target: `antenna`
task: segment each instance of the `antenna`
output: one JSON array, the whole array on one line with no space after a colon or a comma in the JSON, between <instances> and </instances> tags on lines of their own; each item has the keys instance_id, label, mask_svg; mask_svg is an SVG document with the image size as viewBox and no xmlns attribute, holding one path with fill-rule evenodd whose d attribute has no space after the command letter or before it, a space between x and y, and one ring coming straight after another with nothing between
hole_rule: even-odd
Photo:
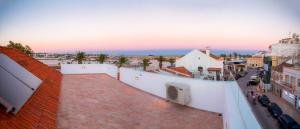
<instances>
[{"instance_id":1,"label":"antenna","mask_svg":"<svg viewBox=\"0 0 300 129\"><path fill-rule=\"evenodd\" d=\"M210 50L212 48L210 46L206 46L205 49L206 50Z\"/></svg>"}]
</instances>

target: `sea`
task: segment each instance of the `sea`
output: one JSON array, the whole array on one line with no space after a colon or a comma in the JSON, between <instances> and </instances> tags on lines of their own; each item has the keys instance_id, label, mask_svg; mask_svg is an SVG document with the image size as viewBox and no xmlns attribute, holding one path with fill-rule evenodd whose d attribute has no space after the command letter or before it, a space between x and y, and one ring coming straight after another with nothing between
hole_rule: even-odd
<instances>
[{"instance_id":1,"label":"sea","mask_svg":"<svg viewBox=\"0 0 300 129\"><path fill-rule=\"evenodd\" d=\"M194 49L149 49L147 50L112 50L94 51L84 51L88 54L98 54L100 53L112 55L118 55L135 56L139 56L156 55L167 55L165 56L172 55L184 55L188 53ZM260 50L242 50L224 49L212 49L210 53L218 55L223 54L229 54L236 53L244 55L249 54L254 54L258 52Z\"/></svg>"}]
</instances>

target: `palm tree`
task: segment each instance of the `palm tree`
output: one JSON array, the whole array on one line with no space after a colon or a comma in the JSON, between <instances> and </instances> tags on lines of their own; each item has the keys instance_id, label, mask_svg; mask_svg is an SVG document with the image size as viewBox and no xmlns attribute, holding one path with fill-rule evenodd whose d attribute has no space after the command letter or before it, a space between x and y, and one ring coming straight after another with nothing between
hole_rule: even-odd
<instances>
[{"instance_id":1,"label":"palm tree","mask_svg":"<svg viewBox=\"0 0 300 129\"><path fill-rule=\"evenodd\" d=\"M122 65L128 61L128 58L124 56L120 56L117 63L118 67L117 80L120 80L120 67L122 67Z\"/></svg>"},{"instance_id":2,"label":"palm tree","mask_svg":"<svg viewBox=\"0 0 300 129\"><path fill-rule=\"evenodd\" d=\"M224 60L226 58L226 54L220 54L220 57L223 57Z\"/></svg>"},{"instance_id":3,"label":"palm tree","mask_svg":"<svg viewBox=\"0 0 300 129\"><path fill-rule=\"evenodd\" d=\"M75 60L78 61L78 64L82 64L82 61L87 59L86 58L86 57L84 52L79 51L79 52L76 53Z\"/></svg>"},{"instance_id":4,"label":"palm tree","mask_svg":"<svg viewBox=\"0 0 300 129\"><path fill-rule=\"evenodd\" d=\"M146 71L146 67L150 65L151 64L149 59L145 58L142 60L143 70Z\"/></svg>"},{"instance_id":5,"label":"palm tree","mask_svg":"<svg viewBox=\"0 0 300 129\"><path fill-rule=\"evenodd\" d=\"M232 54L230 52L229 57L231 60L232 58Z\"/></svg>"},{"instance_id":6,"label":"palm tree","mask_svg":"<svg viewBox=\"0 0 300 129\"><path fill-rule=\"evenodd\" d=\"M238 55L235 51L233 54L234 58L237 58L238 56Z\"/></svg>"},{"instance_id":7,"label":"palm tree","mask_svg":"<svg viewBox=\"0 0 300 129\"><path fill-rule=\"evenodd\" d=\"M101 64L105 63L103 62L109 57L105 54L100 54L99 57L98 55L96 60Z\"/></svg>"},{"instance_id":8,"label":"palm tree","mask_svg":"<svg viewBox=\"0 0 300 129\"><path fill-rule=\"evenodd\" d=\"M118 60L118 67L122 67L124 63L128 62L128 58L124 56L120 56Z\"/></svg>"},{"instance_id":9,"label":"palm tree","mask_svg":"<svg viewBox=\"0 0 300 129\"><path fill-rule=\"evenodd\" d=\"M176 60L174 58L170 58L168 61L171 65L171 67L175 65L174 64Z\"/></svg>"},{"instance_id":10,"label":"palm tree","mask_svg":"<svg viewBox=\"0 0 300 129\"><path fill-rule=\"evenodd\" d=\"M159 56L159 57L155 59L159 62L159 68L162 69L163 62L166 60L163 56Z\"/></svg>"}]
</instances>

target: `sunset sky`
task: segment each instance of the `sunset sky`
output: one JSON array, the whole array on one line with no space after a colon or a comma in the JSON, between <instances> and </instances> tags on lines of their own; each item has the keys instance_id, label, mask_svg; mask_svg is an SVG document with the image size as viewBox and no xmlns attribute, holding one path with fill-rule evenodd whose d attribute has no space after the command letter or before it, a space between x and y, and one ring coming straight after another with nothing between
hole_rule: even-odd
<instances>
[{"instance_id":1,"label":"sunset sky","mask_svg":"<svg viewBox=\"0 0 300 129\"><path fill-rule=\"evenodd\" d=\"M246 49L255 50L266 49L270 44L275 43L282 38L288 37L289 32L300 32L300 0L194 0L0 0L0 45L5 45L10 40L23 43L32 47L36 51L63 51L86 50L121 50L152 49L169 49L202 48L209 46L214 49Z\"/></svg>"}]
</instances>

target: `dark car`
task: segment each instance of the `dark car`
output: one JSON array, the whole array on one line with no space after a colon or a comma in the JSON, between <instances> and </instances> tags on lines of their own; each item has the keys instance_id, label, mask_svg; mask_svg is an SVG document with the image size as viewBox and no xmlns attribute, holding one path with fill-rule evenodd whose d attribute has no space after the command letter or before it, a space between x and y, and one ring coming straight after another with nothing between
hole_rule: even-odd
<instances>
[{"instance_id":1,"label":"dark car","mask_svg":"<svg viewBox=\"0 0 300 129\"><path fill-rule=\"evenodd\" d=\"M280 126L282 129L300 129L300 125L292 118L288 115L286 114L282 114L284 115L281 115L278 119Z\"/></svg>"},{"instance_id":2,"label":"dark car","mask_svg":"<svg viewBox=\"0 0 300 129\"><path fill-rule=\"evenodd\" d=\"M237 80L242 77L240 74L238 74L235 76L235 80Z\"/></svg>"},{"instance_id":3,"label":"dark car","mask_svg":"<svg viewBox=\"0 0 300 129\"><path fill-rule=\"evenodd\" d=\"M265 95L263 95L259 97L259 102L264 106L268 106L268 105L270 102L269 98Z\"/></svg>"},{"instance_id":4,"label":"dark car","mask_svg":"<svg viewBox=\"0 0 300 129\"><path fill-rule=\"evenodd\" d=\"M247 86L255 86L259 83L255 80L250 80L249 82L248 80Z\"/></svg>"},{"instance_id":5,"label":"dark car","mask_svg":"<svg viewBox=\"0 0 300 129\"><path fill-rule=\"evenodd\" d=\"M269 107L268 105L268 110L271 114L272 116L276 118L280 116L280 114L281 116L283 112L282 111L280 107L275 103L270 103Z\"/></svg>"},{"instance_id":6,"label":"dark car","mask_svg":"<svg viewBox=\"0 0 300 129\"><path fill-rule=\"evenodd\" d=\"M263 78L264 74L264 72L260 72L257 76L261 78Z\"/></svg>"}]
</instances>

